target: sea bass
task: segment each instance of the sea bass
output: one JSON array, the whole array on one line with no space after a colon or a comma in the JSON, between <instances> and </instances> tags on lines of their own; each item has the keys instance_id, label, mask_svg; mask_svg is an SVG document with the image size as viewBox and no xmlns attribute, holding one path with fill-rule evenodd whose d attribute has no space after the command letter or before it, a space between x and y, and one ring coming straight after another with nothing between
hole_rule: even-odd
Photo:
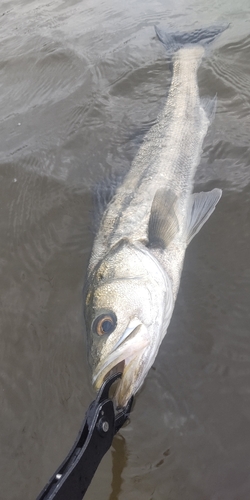
<instances>
[{"instance_id":1,"label":"sea bass","mask_svg":"<svg viewBox=\"0 0 250 500\"><path fill-rule=\"evenodd\" d=\"M124 406L132 395L138 391L154 361L171 319L178 290L185 252L188 244L213 212L223 192L216 188L211 191L192 194L194 175L200 160L202 144L215 109L215 99L200 99L197 82L197 71L207 45L228 26L223 25L187 33L165 33L156 27L156 35L173 56L173 76L167 100L155 123L146 135L128 173L104 213L93 247L88 268L85 289L85 316L88 344L88 355L92 370L92 381L97 390L110 372L122 370L123 374L115 393L116 406Z\"/></svg>"}]
</instances>

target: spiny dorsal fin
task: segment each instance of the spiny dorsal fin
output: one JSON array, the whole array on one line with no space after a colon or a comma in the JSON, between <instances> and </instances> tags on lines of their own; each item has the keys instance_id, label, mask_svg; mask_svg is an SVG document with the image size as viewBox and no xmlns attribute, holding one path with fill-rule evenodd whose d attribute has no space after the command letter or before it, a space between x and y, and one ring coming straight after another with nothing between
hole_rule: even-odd
<instances>
[{"instance_id":1,"label":"spiny dorsal fin","mask_svg":"<svg viewBox=\"0 0 250 500\"><path fill-rule=\"evenodd\" d=\"M152 248L166 248L177 233L179 229L178 219L175 210L177 197L171 190L163 189L158 189L155 195L152 204L148 227L148 239L149 241L148 246Z\"/></svg>"},{"instance_id":2,"label":"spiny dorsal fin","mask_svg":"<svg viewBox=\"0 0 250 500\"><path fill-rule=\"evenodd\" d=\"M192 239L198 232L213 212L218 202L221 197L222 193L221 189L216 188L211 191L207 192L203 192L192 194L190 198L190 206L187 221L187 244L189 244Z\"/></svg>"}]
</instances>

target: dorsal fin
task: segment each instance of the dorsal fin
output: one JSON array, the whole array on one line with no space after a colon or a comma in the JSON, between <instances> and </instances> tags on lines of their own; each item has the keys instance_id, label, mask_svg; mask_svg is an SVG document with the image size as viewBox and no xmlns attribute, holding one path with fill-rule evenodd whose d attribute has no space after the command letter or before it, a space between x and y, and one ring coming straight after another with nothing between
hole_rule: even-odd
<instances>
[{"instance_id":1,"label":"dorsal fin","mask_svg":"<svg viewBox=\"0 0 250 500\"><path fill-rule=\"evenodd\" d=\"M207 192L203 192L192 194L190 198L190 206L187 221L187 237L186 235L188 245L192 239L198 232L213 212L218 202L221 197L222 193L221 189L216 188L211 191Z\"/></svg>"},{"instance_id":2,"label":"dorsal fin","mask_svg":"<svg viewBox=\"0 0 250 500\"><path fill-rule=\"evenodd\" d=\"M148 246L152 248L160 248L165 249L169 244L177 233L179 229L178 219L175 211L177 199L177 197L172 190L161 188L155 194L152 204L148 227L148 239L149 241Z\"/></svg>"}]
</instances>

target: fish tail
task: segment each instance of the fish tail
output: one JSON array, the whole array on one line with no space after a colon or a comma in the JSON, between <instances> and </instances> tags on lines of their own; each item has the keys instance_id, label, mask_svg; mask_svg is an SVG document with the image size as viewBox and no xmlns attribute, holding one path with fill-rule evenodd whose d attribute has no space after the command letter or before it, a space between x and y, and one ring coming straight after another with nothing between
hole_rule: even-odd
<instances>
[{"instance_id":1,"label":"fish tail","mask_svg":"<svg viewBox=\"0 0 250 500\"><path fill-rule=\"evenodd\" d=\"M197 29L191 32L169 32L156 26L155 27L156 34L158 38L163 44L167 50L168 53L171 54L186 46L194 46L198 45L206 47L218 36L229 27L229 23L222 23L220 24L216 24L207 28Z\"/></svg>"}]
</instances>

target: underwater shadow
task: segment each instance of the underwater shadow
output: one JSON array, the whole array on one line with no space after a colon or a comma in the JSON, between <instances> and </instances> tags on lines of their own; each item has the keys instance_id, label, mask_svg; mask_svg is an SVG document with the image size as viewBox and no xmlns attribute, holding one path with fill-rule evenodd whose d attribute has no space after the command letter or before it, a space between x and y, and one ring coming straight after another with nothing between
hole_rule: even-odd
<instances>
[{"instance_id":1,"label":"underwater shadow","mask_svg":"<svg viewBox=\"0 0 250 500\"><path fill-rule=\"evenodd\" d=\"M108 500L118 500L122 485L123 482L122 473L127 464L128 456L126 441L124 437L120 433L114 437L112 445L112 479L111 486L112 490Z\"/></svg>"}]
</instances>

